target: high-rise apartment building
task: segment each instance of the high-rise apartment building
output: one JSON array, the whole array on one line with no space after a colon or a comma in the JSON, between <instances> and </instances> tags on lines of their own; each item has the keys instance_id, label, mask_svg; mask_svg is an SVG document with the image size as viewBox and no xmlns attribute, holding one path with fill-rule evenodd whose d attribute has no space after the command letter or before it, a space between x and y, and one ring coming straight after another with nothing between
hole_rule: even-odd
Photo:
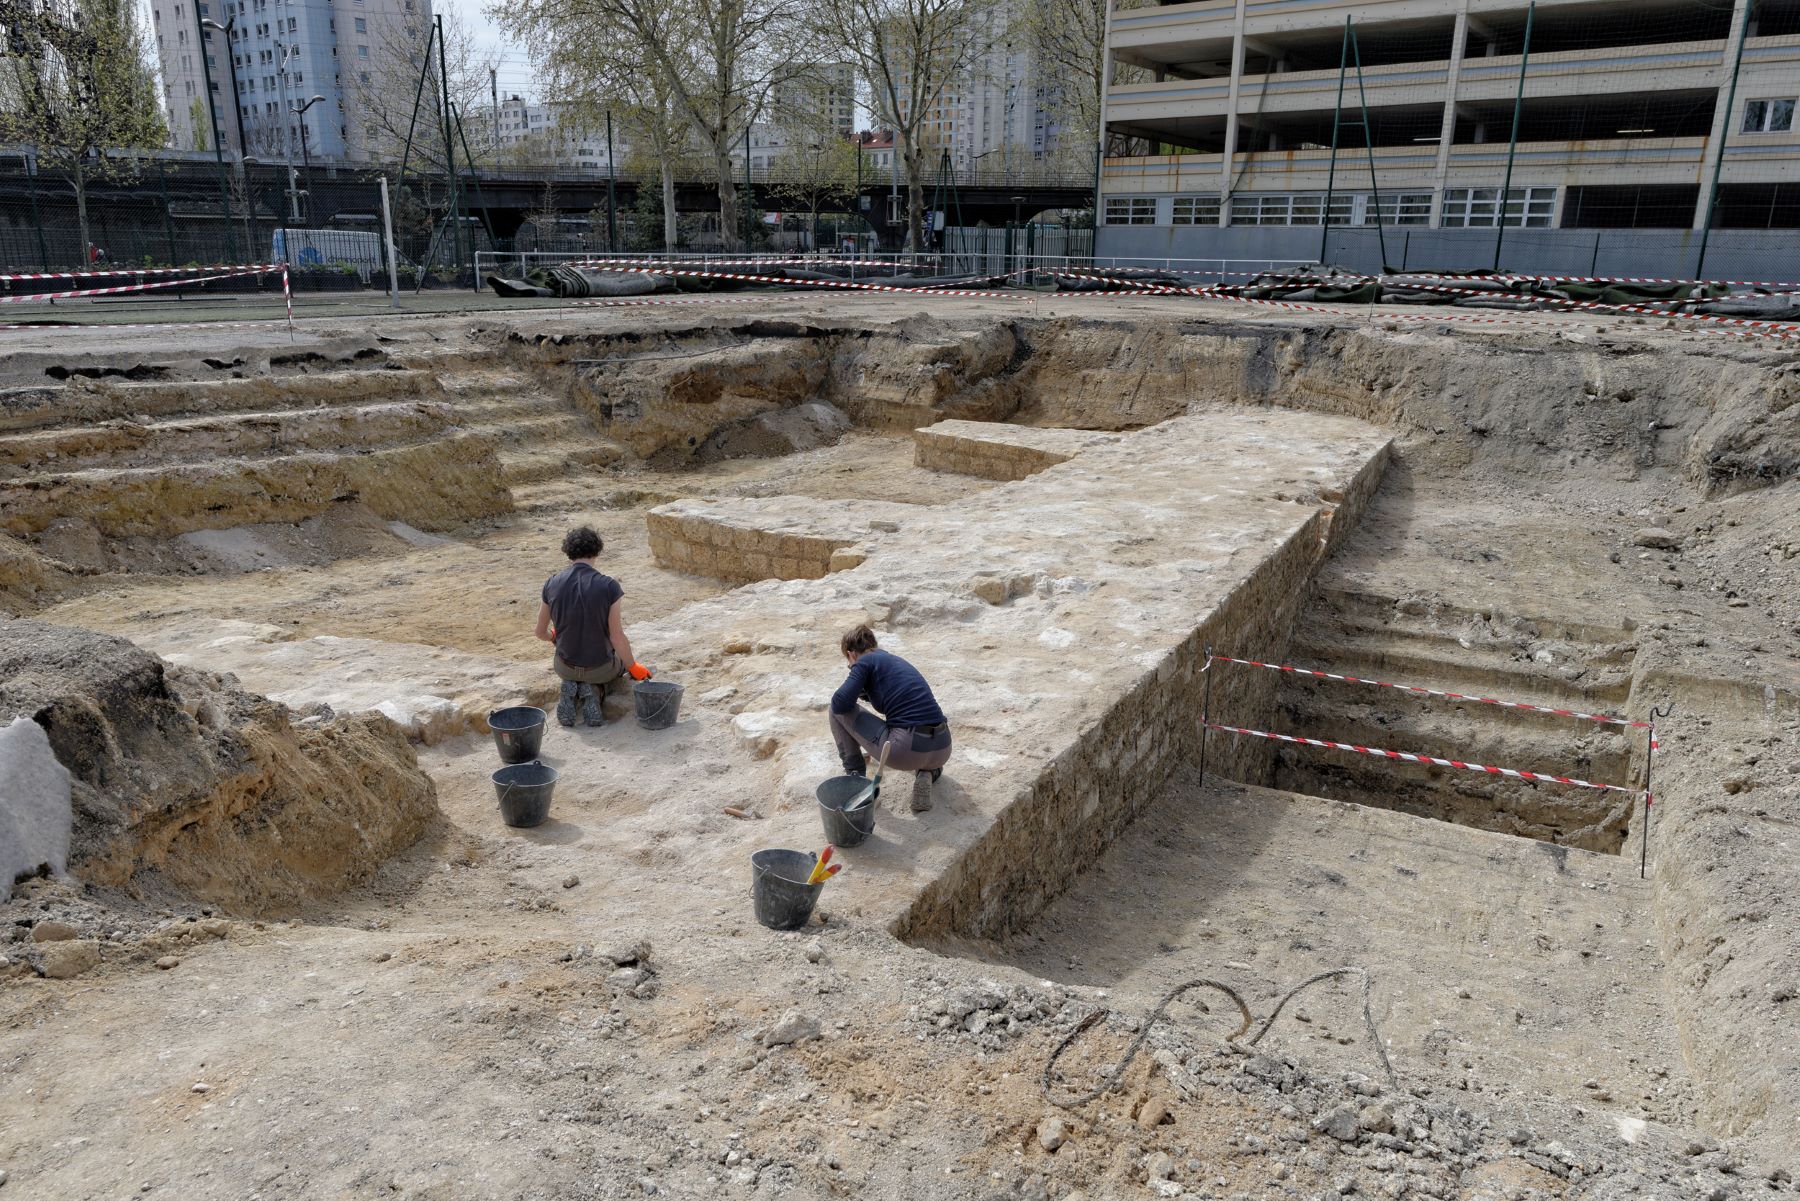
<instances>
[{"instance_id":1,"label":"high-rise apartment building","mask_svg":"<svg viewBox=\"0 0 1800 1201\"><path fill-rule=\"evenodd\" d=\"M925 119L920 134L930 160L936 160L947 150L953 167L959 171L973 168L992 173L1015 174L1042 163L1062 147L1061 124L1057 116L1059 83L1037 68L1025 39L1019 31L1017 5L999 4L984 10L970 36L988 48L942 91Z\"/></svg>"},{"instance_id":2,"label":"high-rise apartment building","mask_svg":"<svg viewBox=\"0 0 1800 1201\"><path fill-rule=\"evenodd\" d=\"M591 123L574 119L569 105L537 103L515 94L501 99L497 112L491 104L471 109L464 126L472 150L478 154L492 150L496 158L517 163L602 171L608 170L608 139L604 121ZM623 160L630 151L621 130L613 130L610 152L614 160Z\"/></svg>"},{"instance_id":3,"label":"high-rise apartment building","mask_svg":"<svg viewBox=\"0 0 1800 1201\"><path fill-rule=\"evenodd\" d=\"M180 149L212 148L216 139L231 151L271 160L286 153L326 160L357 160L367 139L355 116L354 96L383 70L391 72L396 45L424 45L432 18L430 0L151 0L152 32L160 59L165 103L173 144Z\"/></svg>"}]
</instances>

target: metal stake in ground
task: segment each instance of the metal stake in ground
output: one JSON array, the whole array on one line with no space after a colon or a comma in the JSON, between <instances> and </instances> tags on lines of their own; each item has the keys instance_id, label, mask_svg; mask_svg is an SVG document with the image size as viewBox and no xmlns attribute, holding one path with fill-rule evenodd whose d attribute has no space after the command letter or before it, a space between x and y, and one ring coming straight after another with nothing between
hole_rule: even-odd
<instances>
[{"instance_id":1,"label":"metal stake in ground","mask_svg":"<svg viewBox=\"0 0 1800 1201\"><path fill-rule=\"evenodd\" d=\"M1640 862L1640 879L1645 879L1647 872L1647 851L1650 832L1650 813L1653 802L1651 790L1653 759L1658 745L1656 734L1656 719L1671 715L1673 708L1673 702L1659 709L1652 708L1647 734L1646 762L1643 793L1644 802Z\"/></svg>"},{"instance_id":2,"label":"metal stake in ground","mask_svg":"<svg viewBox=\"0 0 1800 1201\"><path fill-rule=\"evenodd\" d=\"M1199 767L1200 785L1204 784L1207 756L1207 739L1210 722L1210 690L1211 682L1210 671L1213 661L1213 650L1210 644L1206 648L1206 661L1202 668L1203 684L1202 728L1199 758Z\"/></svg>"}]
</instances>

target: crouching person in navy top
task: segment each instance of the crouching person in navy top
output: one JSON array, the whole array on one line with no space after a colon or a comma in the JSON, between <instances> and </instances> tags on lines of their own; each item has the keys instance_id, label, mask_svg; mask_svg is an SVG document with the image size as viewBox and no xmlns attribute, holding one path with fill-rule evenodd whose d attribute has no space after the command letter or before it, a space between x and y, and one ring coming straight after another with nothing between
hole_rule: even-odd
<instances>
[{"instance_id":1,"label":"crouching person in navy top","mask_svg":"<svg viewBox=\"0 0 1800 1201\"><path fill-rule=\"evenodd\" d=\"M915 813L932 807L932 787L951 755L951 736L945 716L921 673L907 661L878 647L874 632L864 623L843 636L840 646L850 668L845 682L835 691L830 704L830 729L846 774L866 775L865 757L879 761L885 746L888 768L915 773L910 806Z\"/></svg>"}]
</instances>

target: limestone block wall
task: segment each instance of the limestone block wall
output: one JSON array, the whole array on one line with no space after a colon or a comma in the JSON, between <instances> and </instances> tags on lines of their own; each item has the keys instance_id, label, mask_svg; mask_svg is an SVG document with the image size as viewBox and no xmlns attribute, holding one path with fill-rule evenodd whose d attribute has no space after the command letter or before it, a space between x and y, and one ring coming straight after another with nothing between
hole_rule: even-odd
<instances>
[{"instance_id":1,"label":"limestone block wall","mask_svg":"<svg viewBox=\"0 0 1800 1201\"><path fill-rule=\"evenodd\" d=\"M766 845L807 845L818 836L813 789L835 769L823 710L843 670L836 639L852 623L868 621L885 647L921 666L950 718L955 745L939 805L927 817L884 816L880 835L852 854L862 914L914 940L1000 936L1023 925L1073 881L1125 824L1144 814L1173 772L1197 759L1200 696L1211 678L1216 711L1246 724L1266 722L1274 706L1272 673L1200 674L1206 646L1277 655L1324 548L1325 493L1339 493L1338 515L1354 515L1381 475L1387 438L1360 421L1267 411L1184 417L1102 442L1060 464L948 505L923 508L899 530L869 540L861 563L816 579L767 579L634 628L634 638L667 672L694 680L699 719L727 721L782 781L767 813ZM1210 738L1208 769L1253 782L1269 778L1269 744Z\"/></svg>"},{"instance_id":2,"label":"limestone block wall","mask_svg":"<svg viewBox=\"0 0 1800 1201\"><path fill-rule=\"evenodd\" d=\"M1023 928L1159 796L1178 767L1199 765L1201 709L1209 705L1214 721L1263 729L1271 728L1279 677L1270 672L1203 672L1208 645L1226 653L1284 654L1312 574L1328 551L1327 527L1342 538L1378 487L1389 459L1384 445L1339 489L1335 514L1321 508L1257 566L1113 706L1053 758L1025 796L999 814L985 835L922 892L897 925L897 934L916 941L951 935L996 940ZM1206 770L1243 783L1268 784L1272 777L1274 743L1214 732L1206 738Z\"/></svg>"},{"instance_id":3,"label":"limestone block wall","mask_svg":"<svg viewBox=\"0 0 1800 1201\"><path fill-rule=\"evenodd\" d=\"M1085 449L1115 441L1116 435L1069 429L1043 429L991 422L952 420L937 423L914 431L916 464L929 469L1005 481L1020 480L1071 459Z\"/></svg>"},{"instance_id":4,"label":"limestone block wall","mask_svg":"<svg viewBox=\"0 0 1800 1201\"><path fill-rule=\"evenodd\" d=\"M816 579L861 561L861 555L844 553L885 533L894 533L915 516L918 507L905 504L783 496L762 498L687 499L660 506L646 514L651 549L659 566L740 584L766 579Z\"/></svg>"}]
</instances>

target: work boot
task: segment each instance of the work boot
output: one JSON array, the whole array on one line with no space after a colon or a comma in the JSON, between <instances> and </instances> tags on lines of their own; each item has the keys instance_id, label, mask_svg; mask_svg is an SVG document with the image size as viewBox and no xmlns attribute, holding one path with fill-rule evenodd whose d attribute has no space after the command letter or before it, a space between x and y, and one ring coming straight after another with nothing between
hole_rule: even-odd
<instances>
[{"instance_id":1,"label":"work boot","mask_svg":"<svg viewBox=\"0 0 1800 1201\"><path fill-rule=\"evenodd\" d=\"M604 687L600 685L581 685L582 714L585 724L590 727L597 727L603 725L605 721L603 707Z\"/></svg>"},{"instance_id":2,"label":"work boot","mask_svg":"<svg viewBox=\"0 0 1800 1201\"><path fill-rule=\"evenodd\" d=\"M911 793L911 810L915 813L925 812L931 809L933 805L932 787L935 774L929 770L916 771Z\"/></svg>"},{"instance_id":3,"label":"work boot","mask_svg":"<svg viewBox=\"0 0 1800 1201\"><path fill-rule=\"evenodd\" d=\"M562 681L556 712L557 722L564 727L574 727L576 720L576 708L580 687L575 681Z\"/></svg>"}]
</instances>

